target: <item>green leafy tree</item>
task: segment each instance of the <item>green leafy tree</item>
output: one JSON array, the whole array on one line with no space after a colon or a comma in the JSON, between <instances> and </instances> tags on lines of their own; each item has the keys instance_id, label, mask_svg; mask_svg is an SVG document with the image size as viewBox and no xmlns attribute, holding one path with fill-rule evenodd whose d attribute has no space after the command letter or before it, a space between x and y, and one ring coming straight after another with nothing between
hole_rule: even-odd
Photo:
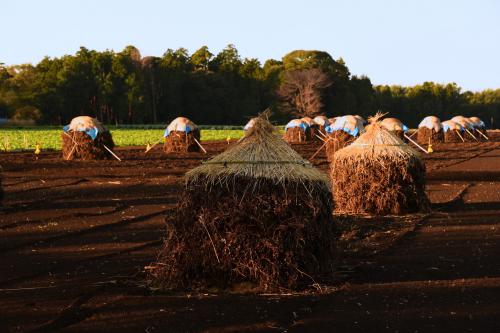
<instances>
[{"instance_id":1,"label":"green leafy tree","mask_svg":"<svg viewBox=\"0 0 500 333\"><path fill-rule=\"evenodd\" d=\"M208 71L210 62L213 57L213 54L208 50L210 49L206 46L202 46L201 48L194 52L191 56L189 60L192 66L195 71Z\"/></svg>"},{"instance_id":2,"label":"green leafy tree","mask_svg":"<svg viewBox=\"0 0 500 333\"><path fill-rule=\"evenodd\" d=\"M230 44L225 48L210 62L209 66L213 71L224 72L228 72L237 73L240 69L242 65L241 59L237 50L233 44Z\"/></svg>"}]
</instances>

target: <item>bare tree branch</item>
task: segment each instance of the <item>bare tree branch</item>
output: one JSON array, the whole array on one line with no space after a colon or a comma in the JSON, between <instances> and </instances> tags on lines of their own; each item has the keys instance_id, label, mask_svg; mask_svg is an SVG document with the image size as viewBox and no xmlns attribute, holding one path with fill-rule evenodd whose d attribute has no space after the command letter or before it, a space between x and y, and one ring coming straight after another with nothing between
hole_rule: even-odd
<instances>
[{"instance_id":1,"label":"bare tree branch","mask_svg":"<svg viewBox=\"0 0 500 333\"><path fill-rule=\"evenodd\" d=\"M282 99L292 114L302 117L306 116L313 117L319 113L323 104L321 101L321 91L330 86L332 82L328 75L319 69L313 68L314 69L299 70L288 72L285 75L283 84L280 87L277 93Z\"/></svg>"}]
</instances>

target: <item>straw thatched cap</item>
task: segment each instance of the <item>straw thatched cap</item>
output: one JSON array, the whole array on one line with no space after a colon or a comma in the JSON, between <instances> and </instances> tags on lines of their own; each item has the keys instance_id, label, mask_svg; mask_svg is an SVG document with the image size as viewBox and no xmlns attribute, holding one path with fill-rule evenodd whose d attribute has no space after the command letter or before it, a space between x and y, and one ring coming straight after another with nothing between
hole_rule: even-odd
<instances>
[{"instance_id":1,"label":"straw thatched cap","mask_svg":"<svg viewBox=\"0 0 500 333\"><path fill-rule=\"evenodd\" d=\"M277 184L292 182L304 184L306 188L312 185L330 186L326 175L315 168L288 145L280 136L278 132L266 119L259 117L254 119L254 125L248 130L240 141L224 152L214 157L186 174L186 180L188 184L201 178L210 185L230 182L237 177L259 180L264 179L270 180Z\"/></svg>"},{"instance_id":2,"label":"straw thatched cap","mask_svg":"<svg viewBox=\"0 0 500 333\"><path fill-rule=\"evenodd\" d=\"M340 159L351 158L355 159L359 158L374 159L382 157L385 157L397 159L407 159L411 157L418 156L418 153L408 145L402 141L399 137L382 127L380 121L378 121L382 115L378 114L374 117L369 118L369 125L364 133L351 144L337 151L334 155L334 159Z\"/></svg>"},{"instance_id":3,"label":"straw thatched cap","mask_svg":"<svg viewBox=\"0 0 500 333\"><path fill-rule=\"evenodd\" d=\"M459 124L464 128L466 128L470 129L474 128L474 124L470 121L470 119L463 116L456 116L451 119L451 120Z\"/></svg>"},{"instance_id":4,"label":"straw thatched cap","mask_svg":"<svg viewBox=\"0 0 500 333\"><path fill-rule=\"evenodd\" d=\"M485 128L486 126L484 122L479 118L474 116L475 117L470 117L468 118L473 125L478 128Z\"/></svg>"},{"instance_id":5,"label":"straw thatched cap","mask_svg":"<svg viewBox=\"0 0 500 333\"><path fill-rule=\"evenodd\" d=\"M308 117L304 117L299 120L301 120L309 126L312 126L316 124L312 118Z\"/></svg>"},{"instance_id":6,"label":"straw thatched cap","mask_svg":"<svg viewBox=\"0 0 500 333\"><path fill-rule=\"evenodd\" d=\"M189 132L197 129L197 126L192 121L187 118L183 117L179 117L175 119L168 125L164 136L168 136L172 131L186 132L189 133Z\"/></svg>"},{"instance_id":7,"label":"straw thatched cap","mask_svg":"<svg viewBox=\"0 0 500 333\"><path fill-rule=\"evenodd\" d=\"M434 116L427 116L422 120L418 126L418 128L420 128L424 127L430 129L434 129L435 132L439 132L442 128L441 122L440 119Z\"/></svg>"},{"instance_id":8,"label":"straw thatched cap","mask_svg":"<svg viewBox=\"0 0 500 333\"><path fill-rule=\"evenodd\" d=\"M329 123L329 121L327 117L325 116L317 116L312 120L318 125L323 126L327 126Z\"/></svg>"},{"instance_id":9,"label":"straw thatched cap","mask_svg":"<svg viewBox=\"0 0 500 333\"><path fill-rule=\"evenodd\" d=\"M74 118L73 118L68 126L70 126L66 129L73 131L88 131L94 129L92 128L97 128L99 132L103 132L107 130L106 129L96 118L94 118L87 116L79 116Z\"/></svg>"},{"instance_id":10,"label":"straw thatched cap","mask_svg":"<svg viewBox=\"0 0 500 333\"><path fill-rule=\"evenodd\" d=\"M455 130L462 131L463 129L463 127L458 123L452 120L447 120L442 122L443 130L445 132L447 132L449 130Z\"/></svg>"},{"instance_id":11,"label":"straw thatched cap","mask_svg":"<svg viewBox=\"0 0 500 333\"><path fill-rule=\"evenodd\" d=\"M401 121L396 118L385 118L380 122L380 126L384 128L389 131L404 131L404 132L408 131L408 129Z\"/></svg>"}]
</instances>

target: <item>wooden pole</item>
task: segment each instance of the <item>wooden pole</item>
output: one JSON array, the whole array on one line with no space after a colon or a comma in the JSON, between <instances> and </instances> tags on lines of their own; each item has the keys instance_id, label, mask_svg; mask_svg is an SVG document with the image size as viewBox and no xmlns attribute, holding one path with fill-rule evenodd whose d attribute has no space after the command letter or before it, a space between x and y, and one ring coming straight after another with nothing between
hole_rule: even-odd
<instances>
[{"instance_id":1,"label":"wooden pole","mask_svg":"<svg viewBox=\"0 0 500 333\"><path fill-rule=\"evenodd\" d=\"M77 145L76 143L75 143L72 148L69 154L67 155L66 160L69 160L73 153Z\"/></svg>"},{"instance_id":2,"label":"wooden pole","mask_svg":"<svg viewBox=\"0 0 500 333\"><path fill-rule=\"evenodd\" d=\"M486 140L489 140L489 138L480 131L476 129L477 133L481 134Z\"/></svg>"},{"instance_id":3,"label":"wooden pole","mask_svg":"<svg viewBox=\"0 0 500 333\"><path fill-rule=\"evenodd\" d=\"M195 137L193 136L194 141L196 142L198 146L202 149L202 151L206 154L207 152Z\"/></svg>"},{"instance_id":4,"label":"wooden pole","mask_svg":"<svg viewBox=\"0 0 500 333\"><path fill-rule=\"evenodd\" d=\"M466 128L465 129L467 132L468 133L477 141L479 140Z\"/></svg>"},{"instance_id":5,"label":"wooden pole","mask_svg":"<svg viewBox=\"0 0 500 333\"><path fill-rule=\"evenodd\" d=\"M327 143L332 139L330 138L329 138L325 141L324 141L323 145L311 156L309 160L311 160L320 152L322 148L324 148Z\"/></svg>"},{"instance_id":6,"label":"wooden pole","mask_svg":"<svg viewBox=\"0 0 500 333\"><path fill-rule=\"evenodd\" d=\"M413 140L410 138L412 137L410 137L405 134L404 135L406 138L420 149L426 153L427 155L428 153L428 151L426 150L421 146Z\"/></svg>"},{"instance_id":7,"label":"wooden pole","mask_svg":"<svg viewBox=\"0 0 500 333\"><path fill-rule=\"evenodd\" d=\"M145 155L147 153L155 147L163 138L163 137L161 138L151 146L150 147L149 149L145 151Z\"/></svg>"},{"instance_id":8,"label":"wooden pole","mask_svg":"<svg viewBox=\"0 0 500 333\"><path fill-rule=\"evenodd\" d=\"M117 160L121 161L121 159L110 149L105 145L103 143L103 147L114 156Z\"/></svg>"},{"instance_id":9,"label":"wooden pole","mask_svg":"<svg viewBox=\"0 0 500 333\"><path fill-rule=\"evenodd\" d=\"M324 141L326 140L321 137L315 134L315 136L323 142L326 142Z\"/></svg>"},{"instance_id":10,"label":"wooden pole","mask_svg":"<svg viewBox=\"0 0 500 333\"><path fill-rule=\"evenodd\" d=\"M463 142L465 142L464 138L462 137L458 130L455 130L456 134L460 137Z\"/></svg>"}]
</instances>

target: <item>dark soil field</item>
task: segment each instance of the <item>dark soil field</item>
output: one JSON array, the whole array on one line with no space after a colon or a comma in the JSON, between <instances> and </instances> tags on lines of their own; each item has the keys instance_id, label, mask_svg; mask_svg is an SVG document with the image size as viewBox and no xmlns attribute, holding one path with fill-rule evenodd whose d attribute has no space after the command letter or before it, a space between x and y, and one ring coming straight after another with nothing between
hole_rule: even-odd
<instances>
[{"instance_id":1,"label":"dark soil field","mask_svg":"<svg viewBox=\"0 0 500 333\"><path fill-rule=\"evenodd\" d=\"M182 190L184 173L210 156L227 148L227 142L205 142L208 154L197 153L166 155L157 147L146 155L141 147L118 148L116 152L124 161L63 161L56 151L35 156L31 153L0 153L5 197L0 213L0 332L241 332L333 331L338 332L499 332L500 309L500 135L491 133L495 142L435 145L433 154L423 156L427 169L427 190L433 209L431 214L400 217L339 219L343 233L339 245L343 259L338 268L337 284L301 293L277 294L250 294L238 289L221 293L161 293L145 287L145 267L154 262L164 235L164 218L175 205ZM318 144L294 145L299 153L308 158L317 150ZM327 157L321 152L314 161L315 165L328 173Z\"/></svg>"}]
</instances>

